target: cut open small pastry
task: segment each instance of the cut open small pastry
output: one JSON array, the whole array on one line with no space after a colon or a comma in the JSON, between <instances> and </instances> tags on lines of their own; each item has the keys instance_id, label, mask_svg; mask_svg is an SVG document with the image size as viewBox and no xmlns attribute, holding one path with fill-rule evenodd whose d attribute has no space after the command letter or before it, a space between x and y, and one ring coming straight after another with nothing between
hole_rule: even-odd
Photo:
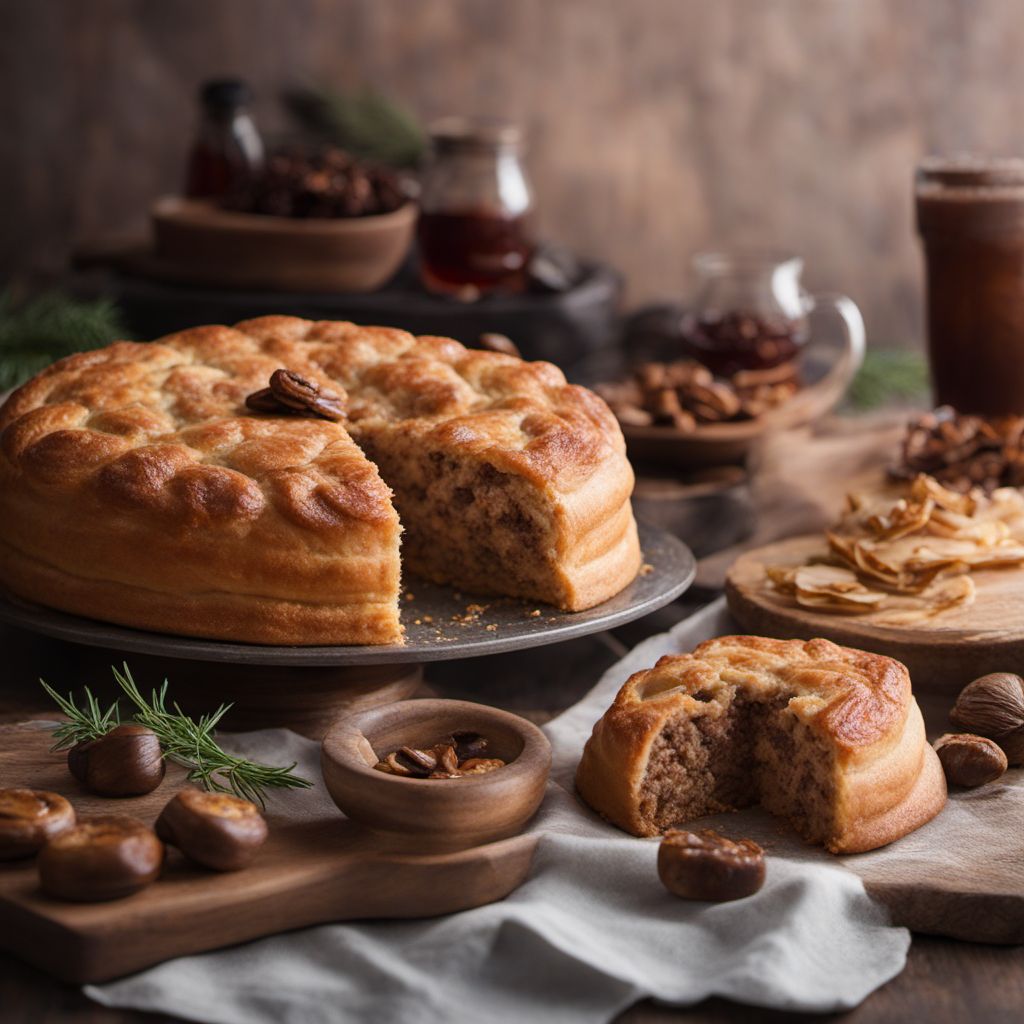
<instances>
[{"instance_id":1,"label":"cut open small pastry","mask_svg":"<svg viewBox=\"0 0 1024 1024\"><path fill-rule=\"evenodd\" d=\"M608 820L635 835L652 836L703 815L759 803L788 822L803 837L836 853L861 852L890 843L932 819L945 804L946 788L941 767L928 741L906 668L894 659L836 645L824 639L805 641L731 635L707 641L688 654L666 655L651 669L636 673L626 682L588 740L575 779L582 799Z\"/></svg>"}]
</instances>

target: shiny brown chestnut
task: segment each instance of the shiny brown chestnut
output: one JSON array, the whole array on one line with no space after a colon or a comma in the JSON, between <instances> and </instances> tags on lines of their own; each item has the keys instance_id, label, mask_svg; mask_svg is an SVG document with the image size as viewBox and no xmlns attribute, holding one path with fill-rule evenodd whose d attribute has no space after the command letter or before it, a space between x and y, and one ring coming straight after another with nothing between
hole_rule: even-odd
<instances>
[{"instance_id":1,"label":"shiny brown chestnut","mask_svg":"<svg viewBox=\"0 0 1024 1024\"><path fill-rule=\"evenodd\" d=\"M101 796L120 797L142 795L153 791L164 778L165 766L159 740L153 731L138 724L121 724L97 739L78 743L68 751L68 766L71 774L91 792Z\"/></svg>"},{"instance_id":2,"label":"shiny brown chestnut","mask_svg":"<svg viewBox=\"0 0 1024 1024\"><path fill-rule=\"evenodd\" d=\"M765 877L765 860L762 848L751 840L733 841L711 830L694 832L672 829L665 834L658 851L657 866L660 879L670 892L684 899L719 902L744 898L756 892L762 887Z\"/></svg>"},{"instance_id":3,"label":"shiny brown chestnut","mask_svg":"<svg viewBox=\"0 0 1024 1024\"><path fill-rule=\"evenodd\" d=\"M56 793L22 788L0 789L0 861L13 860L33 856L53 837L74 826L76 818L74 809L65 798Z\"/></svg>"},{"instance_id":4,"label":"shiny brown chestnut","mask_svg":"<svg viewBox=\"0 0 1024 1024\"><path fill-rule=\"evenodd\" d=\"M207 792L196 789L184 789L173 797L164 808L155 824L157 835L165 842L178 848L185 856L199 864L220 871L238 870L248 865L267 838L267 825L258 808L249 801L225 794Z\"/></svg>"},{"instance_id":5,"label":"shiny brown chestnut","mask_svg":"<svg viewBox=\"0 0 1024 1024\"><path fill-rule=\"evenodd\" d=\"M41 886L46 894L70 901L95 902L117 899L136 893L154 881L159 874L164 858L164 847L153 830L137 819L120 814L82 819L77 826L58 835L44 846L37 859Z\"/></svg>"}]
</instances>

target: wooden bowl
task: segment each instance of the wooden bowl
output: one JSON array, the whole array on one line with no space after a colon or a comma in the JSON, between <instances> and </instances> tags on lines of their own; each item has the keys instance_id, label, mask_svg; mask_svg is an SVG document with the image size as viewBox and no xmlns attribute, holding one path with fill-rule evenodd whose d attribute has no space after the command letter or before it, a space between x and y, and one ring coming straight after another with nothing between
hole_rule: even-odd
<instances>
[{"instance_id":1,"label":"wooden bowl","mask_svg":"<svg viewBox=\"0 0 1024 1024\"><path fill-rule=\"evenodd\" d=\"M467 701L425 699L400 702L352 714L336 722L322 741L321 763L325 783L336 805L350 818L375 831L401 839L410 852L464 849L510 837L520 832L536 811L544 795L551 762L551 746L540 729L518 715ZM489 753L508 762L505 766L485 774L454 779L417 779L386 774L372 766L399 746L430 747L458 729L478 732L489 740Z\"/></svg>"},{"instance_id":2,"label":"wooden bowl","mask_svg":"<svg viewBox=\"0 0 1024 1024\"><path fill-rule=\"evenodd\" d=\"M384 285L397 271L412 245L418 207L411 201L392 213L356 218L293 218L222 210L212 201L169 196L158 199L151 211L155 240L155 258L146 266L149 273L166 280L233 288L253 288L295 292L369 292Z\"/></svg>"}]
</instances>

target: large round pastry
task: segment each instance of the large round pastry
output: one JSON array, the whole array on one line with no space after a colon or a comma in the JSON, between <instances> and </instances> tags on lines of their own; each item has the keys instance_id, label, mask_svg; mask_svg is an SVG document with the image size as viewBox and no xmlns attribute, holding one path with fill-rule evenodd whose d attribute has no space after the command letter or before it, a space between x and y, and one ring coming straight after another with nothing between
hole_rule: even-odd
<instances>
[{"instance_id":1,"label":"large round pastry","mask_svg":"<svg viewBox=\"0 0 1024 1024\"><path fill-rule=\"evenodd\" d=\"M165 632L271 644L373 644L400 642L400 560L413 573L472 592L525 597L574 611L594 606L618 592L636 575L641 558L630 503L633 478L616 420L597 395L568 383L554 365L464 347L454 340L349 324L267 316L235 325L198 327L149 343L121 342L59 361L16 391L0 409L0 585L22 598L94 618ZM315 409L246 401L283 368L333 397L326 419Z\"/></svg>"},{"instance_id":2,"label":"large round pastry","mask_svg":"<svg viewBox=\"0 0 1024 1024\"><path fill-rule=\"evenodd\" d=\"M787 820L803 837L836 853L861 852L887 844L921 826L939 812L946 799L945 777L928 741L906 668L892 659L836 645L826 640L780 640L749 636L727 636L701 643L691 654L663 656L652 669L636 673L623 685L611 707L595 726L577 770L576 786L586 802L611 822L636 835L652 836L699 816L758 803Z\"/></svg>"}]
</instances>

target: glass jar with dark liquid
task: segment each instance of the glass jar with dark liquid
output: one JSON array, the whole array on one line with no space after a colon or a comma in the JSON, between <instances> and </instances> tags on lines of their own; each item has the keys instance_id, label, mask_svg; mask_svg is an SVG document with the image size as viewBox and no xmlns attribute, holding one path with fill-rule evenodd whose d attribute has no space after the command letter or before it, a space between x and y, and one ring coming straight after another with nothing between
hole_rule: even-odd
<instances>
[{"instance_id":1,"label":"glass jar with dark liquid","mask_svg":"<svg viewBox=\"0 0 1024 1024\"><path fill-rule=\"evenodd\" d=\"M929 158L918 167L916 178L917 227L923 243L926 267L928 348L935 403L966 413L994 416L1024 413L1024 159L962 158Z\"/></svg>"},{"instance_id":2,"label":"glass jar with dark liquid","mask_svg":"<svg viewBox=\"0 0 1024 1024\"><path fill-rule=\"evenodd\" d=\"M186 176L185 195L195 198L220 198L238 186L247 182L263 168L264 150L261 138L249 111L253 94L246 83L236 79L206 81L200 92L201 120L198 133L189 154Z\"/></svg>"},{"instance_id":3,"label":"glass jar with dark liquid","mask_svg":"<svg viewBox=\"0 0 1024 1024\"><path fill-rule=\"evenodd\" d=\"M469 300L491 293L514 293L526 290L527 266L534 249L527 225L532 202L531 191L520 161L519 132L513 126L447 118L432 129L433 156L423 178L418 237L422 281L429 290Z\"/></svg>"}]
</instances>

